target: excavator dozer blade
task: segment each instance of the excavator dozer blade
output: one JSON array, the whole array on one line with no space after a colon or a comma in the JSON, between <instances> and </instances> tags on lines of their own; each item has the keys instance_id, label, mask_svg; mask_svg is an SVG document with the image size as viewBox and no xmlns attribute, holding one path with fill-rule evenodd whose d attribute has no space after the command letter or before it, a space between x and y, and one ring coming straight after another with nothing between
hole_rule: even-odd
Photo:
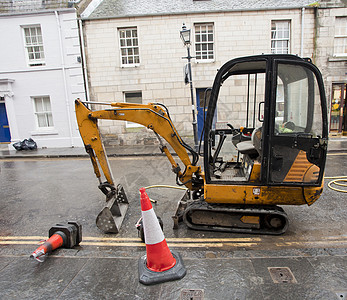
<instances>
[{"instance_id":1,"label":"excavator dozer blade","mask_svg":"<svg viewBox=\"0 0 347 300\"><path fill-rule=\"evenodd\" d=\"M123 221L127 211L129 204L123 187L119 184L113 196L108 198L106 205L98 215L96 219L96 223L97 227L105 233L118 233Z\"/></svg>"}]
</instances>

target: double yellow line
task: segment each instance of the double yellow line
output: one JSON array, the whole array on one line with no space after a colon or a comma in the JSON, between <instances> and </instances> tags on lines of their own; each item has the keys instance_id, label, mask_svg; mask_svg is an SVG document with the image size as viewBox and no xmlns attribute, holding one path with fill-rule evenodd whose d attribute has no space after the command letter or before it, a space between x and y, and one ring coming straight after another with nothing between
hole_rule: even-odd
<instances>
[{"instance_id":1,"label":"double yellow line","mask_svg":"<svg viewBox=\"0 0 347 300\"><path fill-rule=\"evenodd\" d=\"M274 248L290 248L307 247L311 248L320 247L347 247L347 235L341 236L333 236L321 237L317 240L313 240L301 238L290 238L280 237L267 239L263 239L259 237L221 238L166 238L169 247L178 248L221 248L225 247L230 248L252 248L257 247ZM110 247L145 247L145 244L141 242L140 238L100 237L83 237L83 241L79 245L83 246ZM37 245L44 241L47 237L37 236L0 236L0 245Z\"/></svg>"},{"instance_id":2,"label":"double yellow line","mask_svg":"<svg viewBox=\"0 0 347 300\"><path fill-rule=\"evenodd\" d=\"M262 238L255 237L257 238L166 238L169 247L188 248L218 248L226 246L243 247L250 247L258 245ZM145 244L138 238L123 238L101 237L83 237L83 241L79 244L82 246L96 246L103 247L101 246L122 247L145 247ZM0 245L37 245L44 241L47 237L39 236L0 236Z\"/></svg>"}]
</instances>

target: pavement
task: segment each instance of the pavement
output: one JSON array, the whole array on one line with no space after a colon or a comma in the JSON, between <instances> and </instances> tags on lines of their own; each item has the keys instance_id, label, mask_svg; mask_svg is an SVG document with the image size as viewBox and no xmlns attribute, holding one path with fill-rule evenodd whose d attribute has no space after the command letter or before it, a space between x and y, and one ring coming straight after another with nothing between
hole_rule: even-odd
<instances>
[{"instance_id":1,"label":"pavement","mask_svg":"<svg viewBox=\"0 0 347 300\"><path fill-rule=\"evenodd\" d=\"M178 229L172 229L172 216L182 192L176 189L150 190L150 197L159 201L154 206L155 212L164 221L164 234L170 249L180 252L188 274L183 279L149 286L139 283L138 264L140 259L146 252L145 245L141 241L134 225L140 217L139 188L155 184L175 185L175 179L166 157L161 156L158 146L120 146L107 149L109 160L116 182L124 185L130 205L119 234L103 234L95 225L95 217L104 205L104 197L97 188L97 182L84 148L39 149L34 151L24 151L6 150L0 151L0 268L0 299L113 299L176 300L239 299L250 300L343 299L347 299L347 214L345 194L330 190L326 181L322 197L313 206L285 206L290 225L285 235L277 236L208 232L189 230L184 224L180 224ZM46 257L42 264L29 257L40 241L47 238L48 229L56 223L64 224L69 220L78 220L83 226L83 238L80 245L71 249L60 248ZM330 139L326 176L344 176L347 169L347 138ZM80 157L83 159L59 159L59 157Z\"/></svg>"},{"instance_id":2,"label":"pavement","mask_svg":"<svg viewBox=\"0 0 347 300\"><path fill-rule=\"evenodd\" d=\"M23 150L21 151L4 149L4 145L0 149L0 158L6 159L13 158L40 158L79 157L87 157L88 155L83 147L72 147L52 148L48 148L32 150ZM122 146L114 146L106 147L106 152L108 156L115 157L138 156L161 156L163 155L160 150L158 145L124 145ZM330 138L328 146L328 152L332 153L337 152L347 152L347 137L341 137L337 138ZM176 154L173 151L170 152L174 155Z\"/></svg>"}]
</instances>

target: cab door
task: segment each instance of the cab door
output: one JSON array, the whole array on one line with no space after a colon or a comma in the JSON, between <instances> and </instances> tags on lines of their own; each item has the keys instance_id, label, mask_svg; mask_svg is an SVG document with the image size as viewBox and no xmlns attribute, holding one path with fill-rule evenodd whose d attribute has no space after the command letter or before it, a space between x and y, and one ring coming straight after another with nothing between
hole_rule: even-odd
<instances>
[{"instance_id":1,"label":"cab door","mask_svg":"<svg viewBox=\"0 0 347 300\"><path fill-rule=\"evenodd\" d=\"M328 133L327 126L327 114L325 94L321 75L318 69L314 65L307 61L294 61L278 59L274 60L273 69L272 85L270 109L269 128L269 143L270 147L268 152L267 181L270 184L314 186L321 186L326 158Z\"/></svg>"}]
</instances>

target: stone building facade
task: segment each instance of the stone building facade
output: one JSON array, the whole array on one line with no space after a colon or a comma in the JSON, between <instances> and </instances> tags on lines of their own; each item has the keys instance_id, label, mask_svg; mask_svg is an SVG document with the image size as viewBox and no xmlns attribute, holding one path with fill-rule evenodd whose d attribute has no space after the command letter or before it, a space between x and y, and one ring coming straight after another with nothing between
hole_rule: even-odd
<instances>
[{"instance_id":1,"label":"stone building facade","mask_svg":"<svg viewBox=\"0 0 347 300\"><path fill-rule=\"evenodd\" d=\"M167 106L173 121L180 134L185 137L192 137L192 109L189 86L184 84L184 67L188 61L184 57L188 55L179 35L183 23L192 30L192 63L194 93L195 101L201 104L202 91L212 86L217 70L226 62L236 57L266 53L272 53L272 30L288 31L288 53L313 58L314 52L315 8L305 2L291 1L282 4L282 8L272 1L265 1L265 7L246 8L241 6L227 7L223 10L210 6L218 2L223 2L225 6L226 1L201 1L200 13L196 8L180 8L180 1L175 2L176 7L162 7L157 11L152 11L145 4L143 9L139 8L135 16L130 3L118 11L116 7L111 6L112 1L105 0L96 8L81 15L83 21L88 71L90 101L117 102L132 101L145 103L152 102L160 102ZM156 138L148 129L119 121L107 121L100 121L101 131L109 144L140 144L153 142ZM235 126L243 126L242 117L246 109L242 98L230 105L231 115L222 111L217 117L217 122L233 122ZM127 57L121 54L127 51L122 50L122 40L121 35L125 32L130 38L124 42L136 42L138 55L131 57L133 63L127 64ZM210 30L211 36L206 35L207 42L211 37L211 44L206 52L200 51L198 37L205 30ZM245 83L239 82L240 95L245 95ZM132 30L136 34L136 38L131 37Z\"/></svg>"},{"instance_id":2,"label":"stone building facade","mask_svg":"<svg viewBox=\"0 0 347 300\"><path fill-rule=\"evenodd\" d=\"M331 136L347 135L347 120L346 97L347 75L347 2L335 0L320 1L320 5L317 9L316 14L316 23L315 54L314 59L317 65L320 69L324 78L328 104L329 118L330 122L329 126Z\"/></svg>"}]
</instances>

